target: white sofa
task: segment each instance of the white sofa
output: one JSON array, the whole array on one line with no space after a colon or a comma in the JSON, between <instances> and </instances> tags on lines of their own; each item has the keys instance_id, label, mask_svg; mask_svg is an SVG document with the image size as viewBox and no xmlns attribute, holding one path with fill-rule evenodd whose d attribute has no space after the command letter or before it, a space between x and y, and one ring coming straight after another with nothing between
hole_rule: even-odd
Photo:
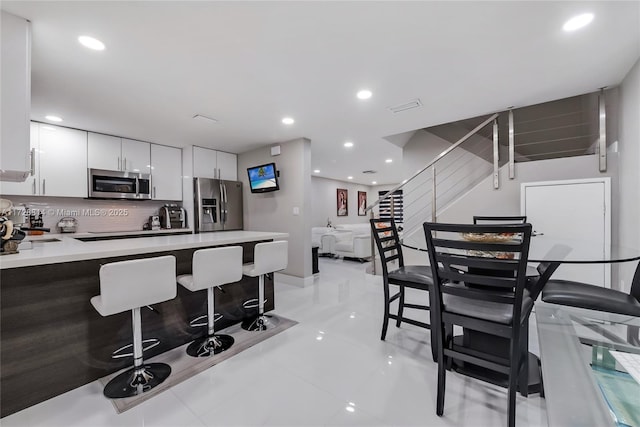
<instances>
[{"instance_id":1,"label":"white sofa","mask_svg":"<svg viewBox=\"0 0 640 427\"><path fill-rule=\"evenodd\" d=\"M334 250L335 255L347 258L354 258L363 262L371 257L371 232L369 223L360 223L358 224L348 224L336 225L336 233L327 238L330 239L335 239Z\"/></svg>"},{"instance_id":2,"label":"white sofa","mask_svg":"<svg viewBox=\"0 0 640 427\"><path fill-rule=\"evenodd\" d=\"M322 256L335 256L335 246L336 238L325 238L325 236L332 235L336 233L335 229L331 227L312 227L312 245L318 246L318 254Z\"/></svg>"}]
</instances>

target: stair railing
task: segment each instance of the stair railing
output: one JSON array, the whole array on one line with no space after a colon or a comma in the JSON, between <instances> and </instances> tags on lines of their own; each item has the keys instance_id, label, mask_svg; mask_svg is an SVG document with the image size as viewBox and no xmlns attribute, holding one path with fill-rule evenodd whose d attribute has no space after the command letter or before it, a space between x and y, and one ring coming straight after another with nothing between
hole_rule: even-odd
<instances>
[{"instance_id":1,"label":"stair railing","mask_svg":"<svg viewBox=\"0 0 640 427\"><path fill-rule=\"evenodd\" d=\"M365 213L368 212L371 219L375 218L373 209L383 201L388 199L397 191L402 189L431 167L432 178L431 201L432 221L437 223L436 186L436 164L454 150L486 126L493 122L493 133L494 187L498 189L498 151L499 147L498 142L498 130L497 119L500 113L494 113L489 117L425 165L423 168L401 183L381 196L365 209ZM371 235L371 251L373 262L373 274L376 275L375 256L375 250L373 234Z\"/></svg>"}]
</instances>

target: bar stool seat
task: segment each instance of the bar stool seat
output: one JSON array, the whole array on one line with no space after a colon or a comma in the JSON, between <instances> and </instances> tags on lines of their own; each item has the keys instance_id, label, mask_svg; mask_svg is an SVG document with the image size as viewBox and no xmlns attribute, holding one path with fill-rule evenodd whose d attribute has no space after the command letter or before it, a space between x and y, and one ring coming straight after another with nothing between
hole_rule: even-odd
<instances>
[{"instance_id":1,"label":"bar stool seat","mask_svg":"<svg viewBox=\"0 0 640 427\"><path fill-rule=\"evenodd\" d=\"M187 348L187 353L193 357L206 357L225 351L233 345L234 339L229 335L215 334L214 323L223 316L215 316L214 288L223 285L238 282L242 277L242 246L237 246L203 249L193 252L192 275L181 275L177 277L177 282L187 289L193 292L205 289L207 290L207 315L198 317L192 322L192 326L207 326L207 335L192 342ZM204 318L208 319L206 323L196 323Z\"/></svg>"},{"instance_id":2,"label":"bar stool seat","mask_svg":"<svg viewBox=\"0 0 640 427\"><path fill-rule=\"evenodd\" d=\"M101 316L108 316L132 310L133 344L121 348L114 352L113 358L133 356L134 366L111 380L105 387L103 393L107 398L124 398L141 394L162 383L171 374L171 367L163 363L144 363L143 352L159 344L159 340L143 340L140 309L142 307L167 301L176 297L176 287L175 278L176 262L174 256L157 257L109 263L102 266L99 271L100 283L100 295L91 298L91 303ZM126 354L120 352L128 347L132 347L132 353ZM144 348L144 343L153 343Z\"/></svg>"},{"instance_id":3,"label":"bar stool seat","mask_svg":"<svg viewBox=\"0 0 640 427\"><path fill-rule=\"evenodd\" d=\"M264 280L266 275L285 269L288 262L288 241L275 241L256 244L254 250L254 263L246 264L242 267L244 275L251 277L259 277L259 294L258 299L251 299L243 303L244 308L258 308L258 315L252 318L246 319L241 325L243 329L251 331L263 331L275 327L278 323L278 319L264 314L264 305L265 301L264 292Z\"/></svg>"}]
</instances>

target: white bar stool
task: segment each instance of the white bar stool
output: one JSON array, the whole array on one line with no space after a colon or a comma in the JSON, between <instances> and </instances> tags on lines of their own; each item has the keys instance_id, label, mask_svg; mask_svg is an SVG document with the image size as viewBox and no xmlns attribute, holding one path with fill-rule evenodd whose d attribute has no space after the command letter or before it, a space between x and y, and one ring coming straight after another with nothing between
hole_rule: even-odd
<instances>
[{"instance_id":1,"label":"white bar stool","mask_svg":"<svg viewBox=\"0 0 640 427\"><path fill-rule=\"evenodd\" d=\"M158 257L109 263L102 266L99 271L100 281L100 295L92 297L90 301L99 314L106 316L132 310L133 343L115 351L113 358L134 356L134 367L116 376L105 387L103 393L107 398L121 398L135 396L147 391L162 383L171 374L171 367L163 363L143 363L143 352L159 344L158 340L152 339L143 341L140 308L176 298L177 289L175 281L176 261L174 256L162 256ZM116 354L128 347L133 347L133 352L126 354ZM144 349L143 343L152 343Z\"/></svg>"},{"instance_id":2,"label":"white bar stool","mask_svg":"<svg viewBox=\"0 0 640 427\"><path fill-rule=\"evenodd\" d=\"M221 315L215 317L214 288L223 285L240 281L242 277L242 256L243 248L239 246L232 246L197 250L193 253L192 275L181 275L177 277L177 282L192 292L207 289L207 315L196 318L190 325L195 326L207 326L207 336L192 342L187 348L187 353L194 357L205 357L225 351L233 345L235 339L228 335L215 335L214 322L221 318ZM195 323L206 318L207 323Z\"/></svg>"},{"instance_id":3,"label":"white bar stool","mask_svg":"<svg viewBox=\"0 0 640 427\"><path fill-rule=\"evenodd\" d=\"M254 263L244 265L243 270L244 274L251 277L259 277L259 294L258 299L250 299L243 304L244 308L258 308L258 313L257 317L244 320L241 325L243 329L251 331L263 331L277 326L278 320L270 316L264 315L264 305L265 301L264 292L264 278L266 274L285 269L288 261L288 241L276 241L256 244L254 250Z\"/></svg>"}]
</instances>

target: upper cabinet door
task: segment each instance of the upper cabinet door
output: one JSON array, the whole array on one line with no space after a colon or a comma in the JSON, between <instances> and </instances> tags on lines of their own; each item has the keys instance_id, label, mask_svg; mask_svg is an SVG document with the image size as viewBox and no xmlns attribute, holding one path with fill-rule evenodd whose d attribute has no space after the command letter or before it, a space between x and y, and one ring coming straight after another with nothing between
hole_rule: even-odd
<instances>
[{"instance_id":1,"label":"upper cabinet door","mask_svg":"<svg viewBox=\"0 0 640 427\"><path fill-rule=\"evenodd\" d=\"M24 182L18 182L0 181L0 195L39 195L38 182L39 169L38 165L39 161L39 127L38 123L31 122L30 126L30 151L32 158L30 162L30 174Z\"/></svg>"},{"instance_id":2,"label":"upper cabinet door","mask_svg":"<svg viewBox=\"0 0 640 427\"><path fill-rule=\"evenodd\" d=\"M140 172L145 173L150 173L150 148L151 144L145 142L127 139L122 138L122 161L121 170L124 171Z\"/></svg>"},{"instance_id":3,"label":"upper cabinet door","mask_svg":"<svg viewBox=\"0 0 640 427\"><path fill-rule=\"evenodd\" d=\"M122 159L121 156L121 138L107 135L88 132L88 167L94 169L117 170L121 170Z\"/></svg>"},{"instance_id":4,"label":"upper cabinet door","mask_svg":"<svg viewBox=\"0 0 640 427\"><path fill-rule=\"evenodd\" d=\"M217 153L217 160L218 176L220 179L227 180L237 181L237 156L238 155L219 151Z\"/></svg>"},{"instance_id":5,"label":"upper cabinet door","mask_svg":"<svg viewBox=\"0 0 640 427\"><path fill-rule=\"evenodd\" d=\"M31 90L31 46L30 23L24 19L2 11L0 28L1 72L0 91L2 118L2 126L0 126L0 179L12 181L22 181L30 174L29 137Z\"/></svg>"},{"instance_id":6,"label":"upper cabinet door","mask_svg":"<svg viewBox=\"0 0 640 427\"><path fill-rule=\"evenodd\" d=\"M46 196L73 197L88 197L87 152L87 132L78 130L47 125L40 127L39 139L40 161L40 194Z\"/></svg>"},{"instance_id":7,"label":"upper cabinet door","mask_svg":"<svg viewBox=\"0 0 640 427\"><path fill-rule=\"evenodd\" d=\"M218 152L214 150L194 146L193 151L193 177L214 178L218 178L217 167L217 156Z\"/></svg>"},{"instance_id":8,"label":"upper cabinet door","mask_svg":"<svg viewBox=\"0 0 640 427\"><path fill-rule=\"evenodd\" d=\"M152 198L155 200L161 200L182 201L182 150L179 148L169 147L155 144L151 144L152 184Z\"/></svg>"}]
</instances>

